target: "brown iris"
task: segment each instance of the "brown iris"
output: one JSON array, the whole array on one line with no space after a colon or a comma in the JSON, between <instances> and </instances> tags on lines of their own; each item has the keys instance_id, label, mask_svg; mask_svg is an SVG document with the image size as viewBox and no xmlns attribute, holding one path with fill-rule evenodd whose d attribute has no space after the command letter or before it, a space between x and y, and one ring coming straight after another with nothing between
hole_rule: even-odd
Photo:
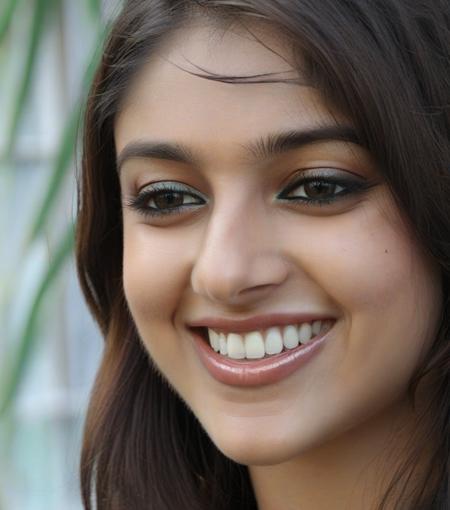
<instances>
[{"instance_id":1,"label":"brown iris","mask_svg":"<svg viewBox=\"0 0 450 510\"><path fill-rule=\"evenodd\" d=\"M304 185L305 194L310 198L322 198L329 197L334 195L336 190L336 184L327 182L319 181L313 181L305 184Z\"/></svg>"},{"instance_id":2,"label":"brown iris","mask_svg":"<svg viewBox=\"0 0 450 510\"><path fill-rule=\"evenodd\" d=\"M164 208L177 207L183 205L183 197L184 193L182 193L171 191L167 191L157 195L154 199L155 204L159 208Z\"/></svg>"}]
</instances>

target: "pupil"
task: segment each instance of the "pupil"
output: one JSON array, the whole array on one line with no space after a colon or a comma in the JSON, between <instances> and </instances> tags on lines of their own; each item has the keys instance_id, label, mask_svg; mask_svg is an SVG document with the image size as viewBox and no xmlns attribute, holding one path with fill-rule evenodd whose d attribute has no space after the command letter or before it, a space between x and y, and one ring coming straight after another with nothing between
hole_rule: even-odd
<instances>
[{"instance_id":1,"label":"pupil","mask_svg":"<svg viewBox=\"0 0 450 510\"><path fill-rule=\"evenodd\" d=\"M182 205L183 202L181 193L173 192L168 191L157 196L154 200L156 205L161 208L168 207L172 207Z\"/></svg>"},{"instance_id":2,"label":"pupil","mask_svg":"<svg viewBox=\"0 0 450 510\"><path fill-rule=\"evenodd\" d=\"M305 184L305 191L308 196L312 198L316 198L320 197L333 195L336 187L336 185L332 183L328 183L317 181L316 182L312 182Z\"/></svg>"}]
</instances>

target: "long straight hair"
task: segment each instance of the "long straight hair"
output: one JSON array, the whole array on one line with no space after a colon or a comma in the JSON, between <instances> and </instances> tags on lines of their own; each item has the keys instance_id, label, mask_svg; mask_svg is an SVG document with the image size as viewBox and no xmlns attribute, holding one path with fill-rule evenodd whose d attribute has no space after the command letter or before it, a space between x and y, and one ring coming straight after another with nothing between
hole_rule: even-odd
<instances>
[{"instance_id":1,"label":"long straight hair","mask_svg":"<svg viewBox=\"0 0 450 510\"><path fill-rule=\"evenodd\" d=\"M411 443L409 459L392 475L392 481L379 505L379 510L392 508L449 510L450 403L450 46L450 3L446 0L190 0L128 0L113 26L88 99L84 128L82 170L79 182L79 199L77 237L77 261L80 282L87 301L105 337L104 354L93 389L86 420L80 470L83 502L86 510L253 510L257 508L247 468L226 458L211 441L194 416L155 367L141 343L124 299L122 279L122 215L113 131L114 120L131 80L158 48L166 36L198 14L229 24L266 22L290 39L295 50L301 75L319 91L326 105L351 119L362 142L371 153L422 248L440 266L442 275L443 307L440 328L433 345L410 382L408 393L413 402L419 382L426 376L432 379L434 392L422 420L427 423L426 431ZM435 447L422 483L408 481L424 448ZM204 78L245 84L249 77L227 77L204 74Z\"/></svg>"}]
</instances>

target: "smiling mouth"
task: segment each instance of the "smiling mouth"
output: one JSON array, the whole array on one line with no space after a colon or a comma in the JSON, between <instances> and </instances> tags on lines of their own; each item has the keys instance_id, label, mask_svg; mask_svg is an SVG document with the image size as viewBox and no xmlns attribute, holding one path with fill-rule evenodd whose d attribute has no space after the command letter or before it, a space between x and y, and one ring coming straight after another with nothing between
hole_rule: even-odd
<instances>
[{"instance_id":1,"label":"smiling mouth","mask_svg":"<svg viewBox=\"0 0 450 510\"><path fill-rule=\"evenodd\" d=\"M336 319L327 319L280 326L276 326L261 330L257 330L244 333L227 332L204 327L191 327L192 331L200 335L213 351L225 359L240 360L258 360L271 358L300 347L306 346L327 333L335 325Z\"/></svg>"}]
</instances>

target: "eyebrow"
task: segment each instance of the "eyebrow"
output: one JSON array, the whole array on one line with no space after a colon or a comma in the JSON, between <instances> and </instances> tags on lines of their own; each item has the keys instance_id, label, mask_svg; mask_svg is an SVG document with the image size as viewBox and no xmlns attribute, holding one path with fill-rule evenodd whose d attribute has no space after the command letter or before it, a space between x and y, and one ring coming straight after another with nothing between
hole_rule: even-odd
<instances>
[{"instance_id":1,"label":"eyebrow","mask_svg":"<svg viewBox=\"0 0 450 510\"><path fill-rule=\"evenodd\" d=\"M135 142L131 142L122 150L117 159L117 169L120 174L121 168L126 161L130 159L141 158L153 158L191 164L195 163L197 158L193 154L190 149L183 145L178 143L142 141L137 141Z\"/></svg>"},{"instance_id":2,"label":"eyebrow","mask_svg":"<svg viewBox=\"0 0 450 510\"><path fill-rule=\"evenodd\" d=\"M269 134L243 145L243 149L257 159L265 159L318 142L333 141L340 141L359 145L363 145L355 129L349 126L337 125L331 125L302 130L292 130ZM119 174L126 160L138 158L167 160L186 164L195 165L199 158L184 144L159 141L135 141L128 144L120 153L117 159L117 170Z\"/></svg>"},{"instance_id":3,"label":"eyebrow","mask_svg":"<svg viewBox=\"0 0 450 510\"><path fill-rule=\"evenodd\" d=\"M262 159L267 159L274 156L318 142L333 141L342 141L362 145L360 138L355 129L349 126L334 125L324 126L303 130L294 130L272 134L262 137L255 141L243 146L245 150L251 153L255 158Z\"/></svg>"}]
</instances>

